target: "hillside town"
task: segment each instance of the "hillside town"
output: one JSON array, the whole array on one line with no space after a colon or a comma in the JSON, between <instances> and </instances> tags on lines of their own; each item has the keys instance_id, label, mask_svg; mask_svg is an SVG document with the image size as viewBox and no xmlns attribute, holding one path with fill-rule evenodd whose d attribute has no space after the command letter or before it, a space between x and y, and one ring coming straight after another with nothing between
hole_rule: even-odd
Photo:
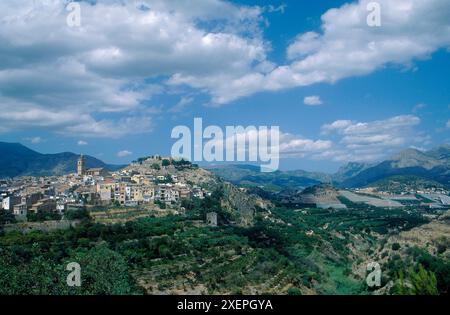
<instances>
[{"instance_id":1,"label":"hillside town","mask_svg":"<svg viewBox=\"0 0 450 315\"><path fill-rule=\"evenodd\" d=\"M201 199L211 194L210 187L217 179L208 172L185 160L176 160L169 157L153 156L140 158L129 165L117 171L111 172L103 168L87 168L85 156L79 155L75 173L59 176L36 177L26 176L0 180L0 210L13 215L16 221L26 221L31 217L38 217L44 214L54 214L63 218L66 212L103 207L134 208L139 207L168 208L183 211L181 200L195 198ZM313 205L319 208L345 209L346 205L339 200L339 195L355 203L364 203L369 206L393 208L413 205L431 209L446 209L450 204L447 189L436 187L413 187L395 185L395 189L390 186L382 189L370 187L351 190L338 190L331 187L325 189L315 188L312 195L307 189L297 196L288 195L289 203Z\"/></svg>"},{"instance_id":2,"label":"hillside town","mask_svg":"<svg viewBox=\"0 0 450 315\"><path fill-rule=\"evenodd\" d=\"M181 200L194 197L202 199L211 192L206 188L213 179L208 173L187 161L157 156L142 158L117 172L110 172L103 168L87 168L85 158L82 154L77 161L76 173L60 176L36 177L22 177L0 180L0 210L12 213L17 221L26 221L30 214L55 213L63 216L68 211L84 209L97 206L135 207L143 205L158 205L164 207L180 208Z\"/></svg>"}]
</instances>

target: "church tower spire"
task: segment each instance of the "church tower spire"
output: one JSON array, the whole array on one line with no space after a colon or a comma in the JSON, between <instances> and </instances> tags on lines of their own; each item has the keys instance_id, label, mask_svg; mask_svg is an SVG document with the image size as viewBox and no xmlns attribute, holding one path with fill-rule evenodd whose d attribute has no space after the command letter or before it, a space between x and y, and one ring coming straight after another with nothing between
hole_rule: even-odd
<instances>
[{"instance_id":1,"label":"church tower spire","mask_svg":"<svg viewBox=\"0 0 450 315\"><path fill-rule=\"evenodd\" d=\"M82 176L85 175L86 168L85 165L85 159L83 155L84 154L81 154L78 160L77 165L77 174L78 176Z\"/></svg>"}]
</instances>

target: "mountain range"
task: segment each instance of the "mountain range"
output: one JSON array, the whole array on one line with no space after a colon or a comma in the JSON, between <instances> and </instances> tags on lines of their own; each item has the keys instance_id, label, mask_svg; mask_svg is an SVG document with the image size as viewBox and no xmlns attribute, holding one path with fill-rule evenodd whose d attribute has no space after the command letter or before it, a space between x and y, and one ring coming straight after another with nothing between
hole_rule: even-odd
<instances>
[{"instance_id":1,"label":"mountain range","mask_svg":"<svg viewBox=\"0 0 450 315\"><path fill-rule=\"evenodd\" d=\"M33 176L56 175L61 175L75 172L79 155L71 152L67 152L52 154L42 154L30 149L19 143L12 143L0 142L0 178L20 176ZM121 168L124 166L107 164L102 161L91 156L85 156L86 166L89 168L101 167L113 171Z\"/></svg>"},{"instance_id":2,"label":"mountain range","mask_svg":"<svg viewBox=\"0 0 450 315\"><path fill-rule=\"evenodd\" d=\"M279 171L271 173L260 173L258 167L247 165L225 165L209 168L215 174L235 184L247 186L256 186L275 191L287 189L300 189L312 186L321 183L332 183L334 186L346 188L364 187L375 183L381 180L388 180L393 177L397 181L403 177L408 178L414 177L415 178L437 182L447 187L450 187L450 145L446 144L428 151L422 151L415 149L406 149L391 157L383 161L374 163L367 163L351 162L343 166L335 174L329 174L317 172L309 172L301 170L289 171Z\"/></svg>"},{"instance_id":3,"label":"mountain range","mask_svg":"<svg viewBox=\"0 0 450 315\"><path fill-rule=\"evenodd\" d=\"M427 151L422 151L415 149L410 149L404 150L388 159L370 166L363 167L352 176L345 178L340 182L340 186L351 188L358 187L362 187L383 179L394 176L414 176L428 180L432 180L442 184L450 188L450 145L443 145L434 149Z\"/></svg>"},{"instance_id":4,"label":"mountain range","mask_svg":"<svg viewBox=\"0 0 450 315\"><path fill-rule=\"evenodd\" d=\"M317 172L310 172L302 170L278 171L271 173L261 173L259 166L249 165L225 165L208 167L208 169L220 177L234 184L252 187L263 187L267 190L276 191L287 189L299 189L313 186L322 183L330 183L335 186L347 188L364 187L381 181L385 181L395 177L397 181L403 177L433 181L450 188L450 145L446 144L428 151L423 151L416 149L406 149L383 161L375 163L365 163L351 162L341 167L336 173L332 174ZM31 175L37 176L48 175L60 175L75 172L78 154L67 152L52 154L43 154L30 149L20 143L12 143L0 142L0 178ZM108 170L117 170L125 165L111 165L91 156L85 156L87 168L102 167Z\"/></svg>"}]
</instances>

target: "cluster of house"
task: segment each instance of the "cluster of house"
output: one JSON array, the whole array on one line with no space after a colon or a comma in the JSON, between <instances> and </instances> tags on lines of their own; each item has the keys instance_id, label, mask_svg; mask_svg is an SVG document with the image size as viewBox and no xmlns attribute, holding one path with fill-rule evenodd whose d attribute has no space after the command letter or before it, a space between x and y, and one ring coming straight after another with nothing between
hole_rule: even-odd
<instances>
[{"instance_id":1,"label":"cluster of house","mask_svg":"<svg viewBox=\"0 0 450 315\"><path fill-rule=\"evenodd\" d=\"M61 214L68 210L74 209L78 209L83 206L78 204L78 197L75 190L79 185L68 175L63 177L42 177L38 178L32 177L23 177L18 179L7 181L3 181L0 187L0 211L8 211L14 214L17 220L26 220L28 213L53 212L57 212Z\"/></svg>"},{"instance_id":2,"label":"cluster of house","mask_svg":"<svg viewBox=\"0 0 450 315\"><path fill-rule=\"evenodd\" d=\"M107 205L114 204L124 206L136 206L147 203L178 204L180 200L195 197L201 199L208 195L208 191L191 183L182 176L167 172L165 166L160 166L159 170L144 168L140 170L130 169L124 169L120 171L111 173L102 168L95 168L87 169L85 165L85 158L81 155L77 162L77 173L63 176L39 177L23 177L11 180L4 180L0 182L0 210L9 211L19 220L25 220L29 212L35 213L44 212L57 212L63 215L66 211L84 208L87 204L94 205Z\"/></svg>"},{"instance_id":3,"label":"cluster of house","mask_svg":"<svg viewBox=\"0 0 450 315\"><path fill-rule=\"evenodd\" d=\"M176 175L166 175L140 174L135 174L135 171L130 171L124 170L119 173L115 173L110 177L99 180L96 184L96 194L102 204L109 204L114 202L126 206L136 206L145 203L150 203L159 202L169 204L177 203L182 199L188 199L194 197L202 199L208 192L201 188L196 186L191 186L179 180Z\"/></svg>"}]
</instances>

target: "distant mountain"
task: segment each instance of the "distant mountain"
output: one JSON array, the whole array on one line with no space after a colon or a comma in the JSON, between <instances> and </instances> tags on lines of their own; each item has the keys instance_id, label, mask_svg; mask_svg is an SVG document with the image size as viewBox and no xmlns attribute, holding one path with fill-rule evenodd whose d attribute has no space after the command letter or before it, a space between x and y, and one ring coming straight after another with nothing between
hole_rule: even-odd
<instances>
[{"instance_id":1,"label":"distant mountain","mask_svg":"<svg viewBox=\"0 0 450 315\"><path fill-rule=\"evenodd\" d=\"M424 185L421 179L450 187L450 145L444 145L425 152L415 149L406 149L384 161L370 164L366 163L351 162L343 166L334 174L329 174L317 172L309 172L301 170L289 171L279 171L271 173L261 173L258 166L248 165L223 165L209 168L213 173L234 184L252 187L261 187L269 191L299 190L322 183L332 183L336 186L349 188L362 187L390 178L398 180L400 176L405 176L404 184L411 182L419 182ZM409 180L414 177L414 181Z\"/></svg>"},{"instance_id":2,"label":"distant mountain","mask_svg":"<svg viewBox=\"0 0 450 315\"><path fill-rule=\"evenodd\" d=\"M400 152L387 160L367 168L352 177L348 178L340 183L340 186L349 188L366 186L391 176L414 176L425 179L435 181L450 188L450 145L444 145L432 150L423 152L415 149L408 149Z\"/></svg>"},{"instance_id":3,"label":"distant mountain","mask_svg":"<svg viewBox=\"0 0 450 315\"><path fill-rule=\"evenodd\" d=\"M442 163L450 167L450 144L445 144L433 149L426 152L426 155L439 161L440 165Z\"/></svg>"},{"instance_id":4,"label":"distant mountain","mask_svg":"<svg viewBox=\"0 0 450 315\"><path fill-rule=\"evenodd\" d=\"M292 171L278 171L270 173L262 173L259 166L247 165L240 165L224 165L211 167L207 168L216 175L236 185L251 187L262 187L266 190L275 191L280 191L288 188L293 189L301 189L315 185L324 182L330 181L331 177L327 174L321 173L308 172L300 170Z\"/></svg>"},{"instance_id":5,"label":"distant mountain","mask_svg":"<svg viewBox=\"0 0 450 315\"><path fill-rule=\"evenodd\" d=\"M53 154L42 154L30 149L19 143L12 143L0 142L0 178L31 175L35 176L52 175L60 175L70 173L76 171L76 166L79 155L69 152ZM85 156L86 160L86 166L89 168L102 167L108 170L116 170L122 168L123 166L107 164L91 156Z\"/></svg>"},{"instance_id":6,"label":"distant mountain","mask_svg":"<svg viewBox=\"0 0 450 315\"><path fill-rule=\"evenodd\" d=\"M356 176L363 171L373 166L372 164L353 162L351 162L347 164L339 168L339 169L336 173L332 175L332 181L338 183L343 182L351 178Z\"/></svg>"}]
</instances>

